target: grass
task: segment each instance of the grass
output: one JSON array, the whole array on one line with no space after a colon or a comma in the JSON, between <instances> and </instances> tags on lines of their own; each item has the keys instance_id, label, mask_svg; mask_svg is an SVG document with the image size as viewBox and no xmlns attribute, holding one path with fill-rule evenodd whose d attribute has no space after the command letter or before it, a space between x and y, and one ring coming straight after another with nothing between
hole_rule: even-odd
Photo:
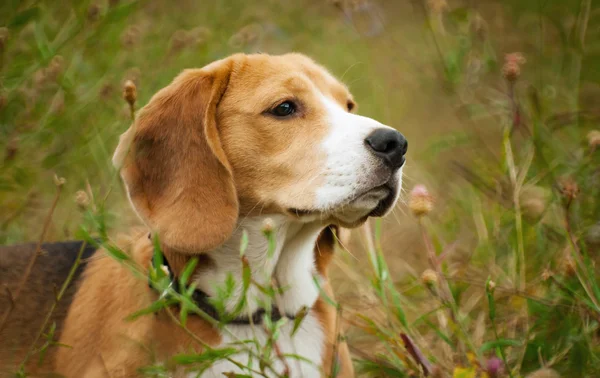
<instances>
[{"instance_id":1,"label":"grass","mask_svg":"<svg viewBox=\"0 0 600 378\"><path fill-rule=\"evenodd\" d=\"M184 68L197 67L237 51L281 53L296 50L312 56L348 84L360 106L359 112L396 127L406 135L411 145L403 202L392 215L354 231L351 243L340 249L331 278L346 335L360 376L545 376L551 370L563 377L600 377L600 290L596 265L600 244L600 143L599 138L600 58L598 5L589 0L376 2L263 1L252 4L236 0L199 4L183 0L175 10L168 2L86 1L65 4L9 0L0 5L0 145L4 152L0 169L0 243L36 240L43 229L48 241L80 237L82 228L110 243L108 236L136 222L110 161L118 136L129 126L131 114L121 92L126 79L137 85L140 106ZM202 356L178 356L175 362L195 366L228 356L228 350L214 350ZM169 291L157 275L155 284L167 294L163 300L185 302L190 312L198 312L184 295ZM47 227L43 224L56 196L55 174L66 179ZM263 356L265 369L278 357L274 344ZM148 376L164 374L159 365L145 369ZM269 333L276 335L279 324L268 324ZM127 260L116 249L113 257Z\"/></svg>"}]
</instances>

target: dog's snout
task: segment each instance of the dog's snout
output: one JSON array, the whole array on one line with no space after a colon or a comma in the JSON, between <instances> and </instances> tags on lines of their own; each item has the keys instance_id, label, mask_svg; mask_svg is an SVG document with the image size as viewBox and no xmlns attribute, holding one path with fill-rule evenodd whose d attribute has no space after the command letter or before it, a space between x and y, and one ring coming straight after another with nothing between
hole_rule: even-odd
<instances>
[{"instance_id":1,"label":"dog's snout","mask_svg":"<svg viewBox=\"0 0 600 378\"><path fill-rule=\"evenodd\" d=\"M375 155L383 159L385 163L394 169L400 168L403 164L405 160L404 155L406 154L408 145L406 138L402 134L395 130L386 128L380 128L371 133L365 140L366 144Z\"/></svg>"}]
</instances>

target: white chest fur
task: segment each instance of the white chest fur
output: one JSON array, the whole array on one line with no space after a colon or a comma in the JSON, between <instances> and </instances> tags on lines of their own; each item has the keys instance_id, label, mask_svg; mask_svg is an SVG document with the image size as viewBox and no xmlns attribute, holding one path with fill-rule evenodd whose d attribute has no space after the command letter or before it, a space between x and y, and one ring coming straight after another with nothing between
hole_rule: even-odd
<instances>
[{"instance_id":1,"label":"white chest fur","mask_svg":"<svg viewBox=\"0 0 600 378\"><path fill-rule=\"evenodd\" d=\"M317 237L325 225L316 222L312 223L291 222L282 216L272 218L276 247L269 258L267 238L262 234L265 216L247 219L241 222L228 242L209 254L215 262L215 267L201 271L194 279L199 288L211 295L215 295L216 288L224 283L228 275L232 275L237 286L230 299L226 303L226 308L233 309L243 293L241 286L241 278L242 266L240 256L240 242L244 229L248 234L248 245L245 254L251 270L253 279L261 285L269 284L272 277L283 290L276 303L286 314L295 315L304 307L311 308L320 294L313 277L316 275L314 250ZM295 355L301 358L285 357L285 363L272 352L272 368L276 370L277 374L267 371L267 376L275 376L284 372L285 364L289 368L291 377L319 377L324 345L324 333L318 318L311 311L302 321L300 328L292 336L293 320L282 326L276 343L282 355ZM230 325L222 333L222 347L249 340L256 341L258 345L252 344L253 352L243 351L231 357L238 363L258 371L260 361L251 355L262 355L261 350L269 338L261 325ZM246 369L240 368L230 361L223 360L214 364L202 376L203 378L222 377L224 372L232 372L242 374L252 374ZM253 312L260 308L266 297L256 286L251 286L246 295L248 312Z\"/></svg>"},{"instance_id":2,"label":"white chest fur","mask_svg":"<svg viewBox=\"0 0 600 378\"><path fill-rule=\"evenodd\" d=\"M293 355L302 357L298 358L289 357L285 358L287 366L290 372L290 377L297 378L303 377L310 378L320 378L320 370L323 348L323 332L320 322L313 314L309 314L302 322L300 327L292 337L293 320L282 327L277 343L283 356ZM256 340L262 349L268 338L264 331L258 327L240 326L230 326L227 331L231 333L223 335L223 346L239 340ZM247 369L243 369L228 361L222 360L212 365L201 377L203 378L224 377L223 373L231 372L248 375L254 375ZM235 361L256 371L260 369L259 359L251 357L249 352L241 352L232 357ZM284 363L273 354L269 368L265 369L266 375L270 377L281 376L285 369ZM252 346L254 355L262 355L261 351L256 346ZM276 373L272 372L271 367Z\"/></svg>"}]
</instances>

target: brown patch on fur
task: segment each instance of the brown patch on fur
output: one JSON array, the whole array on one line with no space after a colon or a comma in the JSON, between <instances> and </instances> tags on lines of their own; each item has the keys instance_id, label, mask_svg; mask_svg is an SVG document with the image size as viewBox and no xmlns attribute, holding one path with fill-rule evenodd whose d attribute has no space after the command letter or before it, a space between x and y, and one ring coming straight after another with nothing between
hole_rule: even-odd
<instances>
[{"instance_id":1,"label":"brown patch on fur","mask_svg":"<svg viewBox=\"0 0 600 378\"><path fill-rule=\"evenodd\" d=\"M169 85L157 93L143 109L132 127L122 136L115 155L115 164L120 165L123 158L121 174L127 186L131 201L138 214L158 235L175 272L180 271L187 259L184 255L195 254L209 250L221 244L230 236L238 216L238 200L229 164L222 147L216 123L216 108L228 84L233 59L216 62L202 69L186 70Z\"/></svg>"},{"instance_id":2,"label":"brown patch on fur","mask_svg":"<svg viewBox=\"0 0 600 378\"><path fill-rule=\"evenodd\" d=\"M157 293L149 287L146 280L137 276L125 265L111 258L103 257L90 262L84 274L84 280L71 306L60 341L72 347L58 349L55 369L66 377L104 376L111 377L130 377L137 376L137 368L157 362L165 362L176 353L192 350L201 352L201 346L194 342L190 336L170 319L164 311L154 315L145 315L131 321L126 320L126 317L151 305L156 299ZM120 247L132 256L136 263L145 270L140 273L145 276L151 260L153 249L145 231L140 231L130 239L128 243ZM218 331L198 317L190 317L186 326L198 337L213 346L221 342ZM101 249L97 253L105 253Z\"/></svg>"},{"instance_id":3,"label":"brown patch on fur","mask_svg":"<svg viewBox=\"0 0 600 378\"><path fill-rule=\"evenodd\" d=\"M337 340L343 337L341 324L337 326L337 322L342 322L342 319L337 317L337 309L320 297L315 304L313 310L320 321L324 331L325 339L325 351L323 357L323 370L328 376L332 368L332 364L337 359L339 366L339 373L337 377L344 378L354 377L354 371L348 347L344 340ZM317 241L315 249L315 258L318 272L323 276L327 278L327 267L329 262L333 256L335 247L335 239L332 228L327 228L322 232ZM329 298L335 300L332 288L327 280L322 285L322 289ZM335 351L338 356L333 356ZM338 331L339 335L335 333Z\"/></svg>"}]
</instances>

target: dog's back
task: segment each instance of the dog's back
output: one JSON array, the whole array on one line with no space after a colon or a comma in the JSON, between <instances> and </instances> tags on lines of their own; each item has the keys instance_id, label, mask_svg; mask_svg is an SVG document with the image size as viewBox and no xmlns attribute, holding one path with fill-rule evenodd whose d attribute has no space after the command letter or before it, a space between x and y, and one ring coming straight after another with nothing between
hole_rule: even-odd
<instances>
[{"instance_id":1,"label":"dog's back","mask_svg":"<svg viewBox=\"0 0 600 378\"><path fill-rule=\"evenodd\" d=\"M86 260L93 255L95 248L80 241L72 241L42 244L40 253L18 297L14 298L30 261L35 254L35 243L9 246L0 246L0 377L11 376L22 362L40 332L45 319L56 299L59 292L79 254L82 250L82 263L75 272L70 285L63 297L58 303L45 329L33 350L38 351L48 340L45 336L48 332L52 323L56 325L55 335L52 340L57 341L64 320ZM31 356L31 363L37 365L40 358L39 353ZM55 346L51 346L47 352L45 360L51 359ZM2 322L8 313L8 318Z\"/></svg>"}]
</instances>

